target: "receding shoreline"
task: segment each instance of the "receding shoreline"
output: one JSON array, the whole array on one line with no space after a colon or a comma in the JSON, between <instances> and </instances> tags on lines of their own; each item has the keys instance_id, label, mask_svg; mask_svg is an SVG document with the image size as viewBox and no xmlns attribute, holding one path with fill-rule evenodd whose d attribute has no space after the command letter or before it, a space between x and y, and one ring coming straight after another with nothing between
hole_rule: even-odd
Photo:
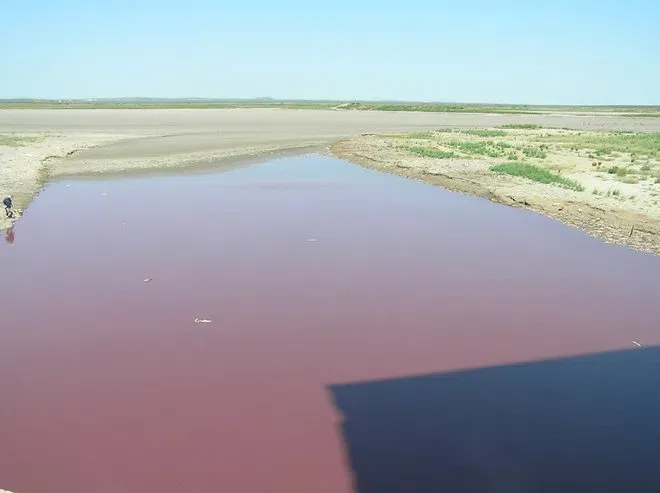
<instances>
[{"instance_id":1,"label":"receding shoreline","mask_svg":"<svg viewBox=\"0 0 660 493\"><path fill-rule=\"evenodd\" d=\"M115 135L81 135L77 134L66 136L43 134L19 134L23 137L34 138L34 144L6 149L0 148L0 160L7 160L0 172L0 192L3 196L13 195L15 207L15 217L11 219L0 215L0 231L10 228L22 215L36 195L47 183L65 178L94 179L151 176L176 173L190 173L205 170L216 170L239 165L247 161L259 161L265 156L279 156L321 149L321 143L314 143L271 145L255 145L248 147L238 147L221 150L153 157L88 159L83 152L105 146L125 142L132 139Z\"/></svg>"},{"instance_id":2,"label":"receding shoreline","mask_svg":"<svg viewBox=\"0 0 660 493\"><path fill-rule=\"evenodd\" d=\"M473 162L457 160L452 161L415 157L396 148L389 142L390 138L382 136L368 136L335 143L329 146L329 152L334 156L371 169L421 181L453 191L485 198L496 203L532 210L582 230L590 235L608 242L660 255L660 207L642 212L625 208L613 200L597 198L591 201L593 195L586 191L578 192L527 181L521 178L496 174L471 166Z\"/></svg>"},{"instance_id":3,"label":"receding shoreline","mask_svg":"<svg viewBox=\"0 0 660 493\"><path fill-rule=\"evenodd\" d=\"M0 134L6 138L0 146L0 194L13 194L19 214L48 181L64 177L110 177L223 167L247 156L325 148L332 155L366 167L423 181L452 190L485 197L495 202L532 209L581 229L606 241L660 254L660 221L656 214L640 214L588 202L575 195L544 197L543 193L512 194L491 176L483 173L466 174L453 169L432 170L418 159L413 166L408 158L384 155L370 135L425 131L442 128L491 128L513 124L539 125L577 129L583 131L604 130L649 132L660 131L660 118L637 118L607 115L508 115L445 113L385 112L273 109L174 110L0 110ZM2 216L0 230L8 228L12 223Z\"/></svg>"}]
</instances>

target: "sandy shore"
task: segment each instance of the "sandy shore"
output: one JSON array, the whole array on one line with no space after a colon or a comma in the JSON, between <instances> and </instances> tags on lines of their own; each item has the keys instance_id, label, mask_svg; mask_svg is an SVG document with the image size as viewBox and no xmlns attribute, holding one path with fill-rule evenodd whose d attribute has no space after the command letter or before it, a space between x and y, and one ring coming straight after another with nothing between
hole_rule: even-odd
<instances>
[{"instance_id":1,"label":"sandy shore","mask_svg":"<svg viewBox=\"0 0 660 493\"><path fill-rule=\"evenodd\" d=\"M524 145L534 141L527 135L534 132L547 142L564 139L611 137L611 133L582 133L560 130L554 132L542 129L531 132L511 131L496 140L486 137L475 137L461 132L382 136L376 135L359 137L332 144L330 150L333 155L372 169L419 180L451 190L483 197L495 202L533 210L583 230L589 234L609 242L660 255L660 161L656 159L645 160L643 164L630 164L631 157L616 153L596 158L587 150L556 147L551 151L543 151L543 158L526 158L521 152L534 148ZM537 168L552 170L552 176L569 180L569 184L580 188L574 189L533 181L527 178L491 171L492 166L522 163L521 159ZM428 149L444 152L452 152L450 146L460 147L464 143L482 144L486 142L500 144L504 148L502 157L474 155L469 156L456 152L453 158L428 157ZM512 155L510 160L506 155L516 148L521 157ZM618 174L611 171L622 169L627 173Z\"/></svg>"},{"instance_id":2,"label":"sandy shore","mask_svg":"<svg viewBox=\"0 0 660 493\"><path fill-rule=\"evenodd\" d=\"M67 176L97 176L143 170L155 170L182 166L219 165L228 158L291 149L331 145L332 153L367 166L422 179L448 188L486 196L498 194L470 178L471 185L457 185L459 177L431 177L422 169L403 169L368 157L376 149L364 147L364 134L425 131L440 128L482 128L514 123L523 123L588 130L660 131L660 118L642 118L607 115L546 114L542 115L507 115L440 113L424 113L262 109L200 110L0 110L0 136L4 136L4 144L0 144L0 195L13 194L20 215L47 181ZM655 226L635 218L620 216L622 227L606 234L593 233L610 240L638 247L649 244L646 234L655 239ZM536 205L531 207L587 230L578 218L597 213L568 201L562 209L552 210ZM632 222L638 228L628 241L622 233ZM0 217L0 230L9 227L12 222ZM607 215L611 211L605 210L596 214Z\"/></svg>"}]
</instances>

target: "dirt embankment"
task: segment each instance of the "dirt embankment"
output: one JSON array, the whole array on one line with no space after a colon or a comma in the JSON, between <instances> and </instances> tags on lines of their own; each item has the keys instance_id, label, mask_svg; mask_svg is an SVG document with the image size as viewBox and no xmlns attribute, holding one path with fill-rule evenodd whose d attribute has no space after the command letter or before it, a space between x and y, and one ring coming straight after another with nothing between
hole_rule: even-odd
<instances>
[{"instance_id":1,"label":"dirt embankment","mask_svg":"<svg viewBox=\"0 0 660 493\"><path fill-rule=\"evenodd\" d=\"M540 129L519 129L447 130L423 133L384 136L368 135L332 144L329 151L334 155L369 168L419 180L451 190L483 197L495 202L534 210L583 230L606 241L660 254L660 134L645 134Z\"/></svg>"}]
</instances>

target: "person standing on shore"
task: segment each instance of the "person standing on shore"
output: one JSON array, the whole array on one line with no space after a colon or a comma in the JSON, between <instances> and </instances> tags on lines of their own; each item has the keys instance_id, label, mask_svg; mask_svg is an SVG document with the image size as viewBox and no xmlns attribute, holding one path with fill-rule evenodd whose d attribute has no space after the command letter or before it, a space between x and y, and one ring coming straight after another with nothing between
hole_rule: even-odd
<instances>
[{"instance_id":1,"label":"person standing on shore","mask_svg":"<svg viewBox=\"0 0 660 493\"><path fill-rule=\"evenodd\" d=\"M13 218L14 217L13 206L12 196L11 195L6 197L3 200L3 204L5 208L5 212L7 217L9 218Z\"/></svg>"}]
</instances>

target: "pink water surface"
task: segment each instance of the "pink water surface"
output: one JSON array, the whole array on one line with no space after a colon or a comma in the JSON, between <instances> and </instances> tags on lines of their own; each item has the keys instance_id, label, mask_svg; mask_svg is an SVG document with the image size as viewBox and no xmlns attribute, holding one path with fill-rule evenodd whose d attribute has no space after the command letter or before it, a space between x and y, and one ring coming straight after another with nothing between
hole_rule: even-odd
<instances>
[{"instance_id":1,"label":"pink water surface","mask_svg":"<svg viewBox=\"0 0 660 493\"><path fill-rule=\"evenodd\" d=\"M326 157L301 155L221 173L105 181L70 181L53 184L40 194L16 228L14 242L0 244L0 487L21 493L347 493L352 491L352 477L338 425L340 420L325 389L328 385L463 369L633 347L633 340L647 346L660 343L659 258L606 244L542 216L369 171ZM196 325L195 318L213 321Z\"/></svg>"}]
</instances>

